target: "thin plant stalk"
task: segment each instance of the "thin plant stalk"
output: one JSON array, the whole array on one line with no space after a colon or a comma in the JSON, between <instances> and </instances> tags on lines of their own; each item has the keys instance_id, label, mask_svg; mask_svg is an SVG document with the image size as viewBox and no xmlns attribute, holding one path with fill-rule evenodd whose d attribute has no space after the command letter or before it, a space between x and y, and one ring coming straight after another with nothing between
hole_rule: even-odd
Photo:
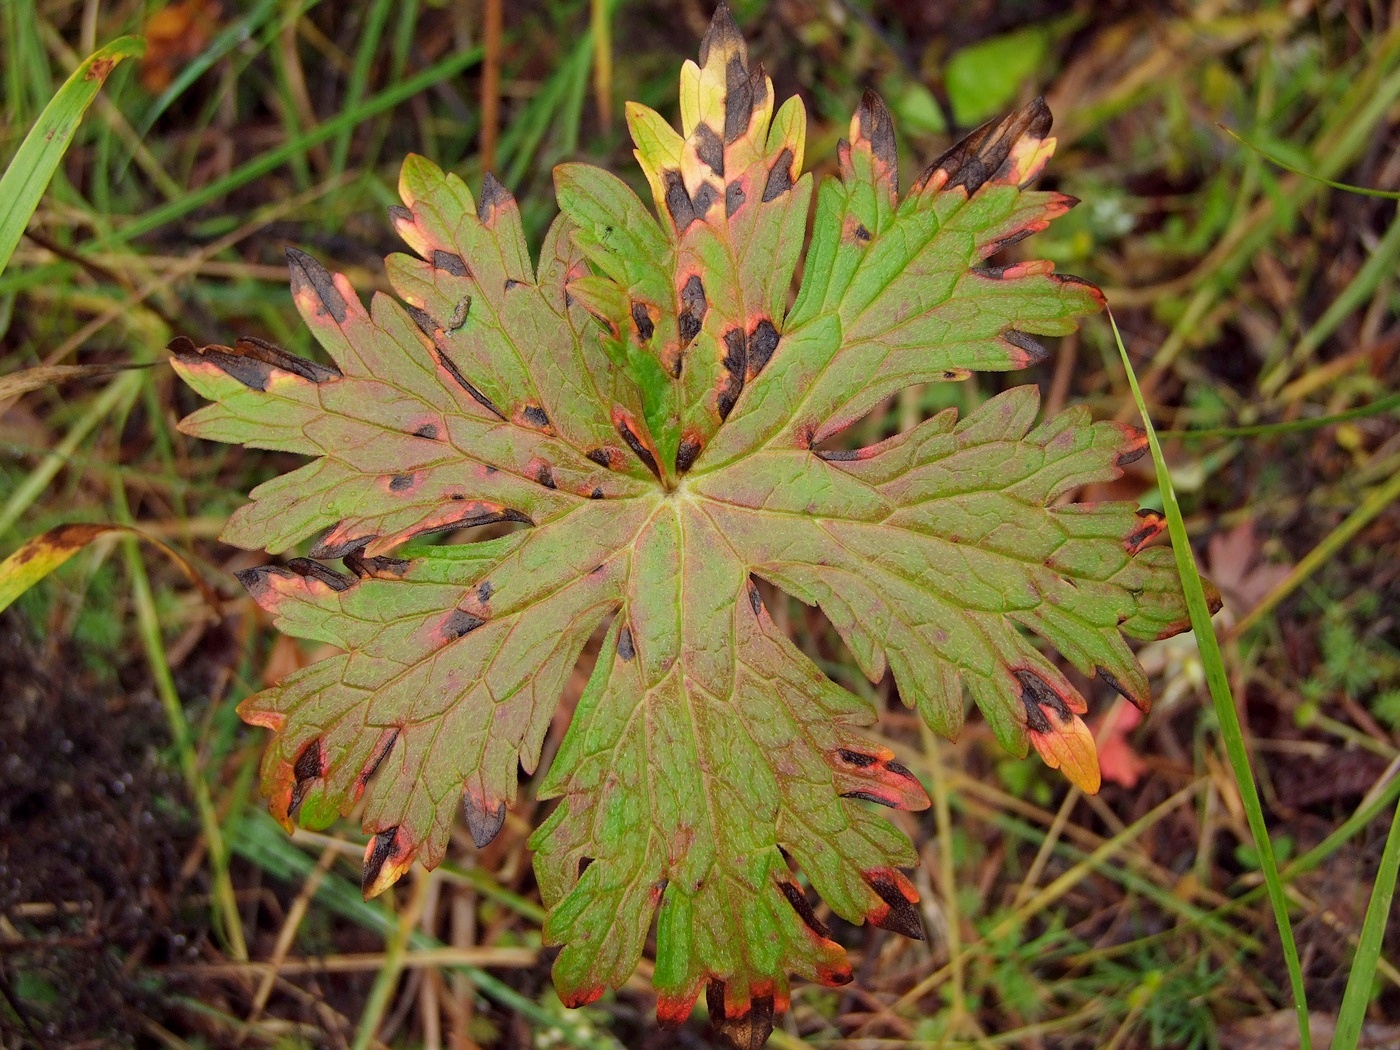
<instances>
[{"instance_id":1,"label":"thin plant stalk","mask_svg":"<svg viewBox=\"0 0 1400 1050\"><path fill-rule=\"evenodd\" d=\"M1279 932L1298 1021L1300 1050L1311 1050L1312 1045L1304 982L1284 889L1255 782L1242 729L1211 615L1169 472L1145 402L1120 333L1110 311L1109 319L1134 400L1140 413L1154 463L1173 548L1191 620L1231 769L1238 788Z\"/></svg>"}]
</instances>

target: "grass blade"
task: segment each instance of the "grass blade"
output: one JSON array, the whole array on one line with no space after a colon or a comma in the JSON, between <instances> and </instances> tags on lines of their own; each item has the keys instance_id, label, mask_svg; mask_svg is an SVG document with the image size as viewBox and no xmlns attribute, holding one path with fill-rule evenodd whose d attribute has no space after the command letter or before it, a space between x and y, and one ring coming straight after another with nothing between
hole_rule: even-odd
<instances>
[{"instance_id":1,"label":"grass blade","mask_svg":"<svg viewBox=\"0 0 1400 1050\"><path fill-rule=\"evenodd\" d=\"M51 529L27 542L0 563L0 611L4 610L22 594L97 539L116 533L128 534L152 544L165 553L200 590L212 611L217 615L219 608L218 598L203 580L199 573L182 554L162 541L130 525L111 523L70 523Z\"/></svg>"},{"instance_id":2,"label":"grass blade","mask_svg":"<svg viewBox=\"0 0 1400 1050\"><path fill-rule=\"evenodd\" d=\"M121 37L100 49L79 65L42 112L0 180L0 252L0 274L4 270L27 225L75 134L78 124L113 68L125 58L137 57L144 53L146 43L140 37Z\"/></svg>"},{"instance_id":3,"label":"grass blade","mask_svg":"<svg viewBox=\"0 0 1400 1050\"><path fill-rule=\"evenodd\" d=\"M594 53L593 65L595 102L605 134L612 129L613 51L611 32L611 10L605 0L591 0L590 11L590 26L593 37Z\"/></svg>"},{"instance_id":4,"label":"grass blade","mask_svg":"<svg viewBox=\"0 0 1400 1050\"><path fill-rule=\"evenodd\" d=\"M202 76L221 59L252 39L268 20L278 11L278 0L262 0L258 5L230 23L213 38L200 54L195 56L182 66L171 82L154 101L136 125L136 133L144 139L151 131L162 114Z\"/></svg>"},{"instance_id":5,"label":"grass blade","mask_svg":"<svg viewBox=\"0 0 1400 1050\"><path fill-rule=\"evenodd\" d=\"M388 0L376 0L365 14L365 23L358 42L353 65L342 107L348 108L358 105L364 97L369 80L374 59L378 51L393 4ZM355 128L347 125L335 137L332 147L330 166L331 173L336 176L343 174L346 169Z\"/></svg>"},{"instance_id":6,"label":"grass blade","mask_svg":"<svg viewBox=\"0 0 1400 1050\"><path fill-rule=\"evenodd\" d=\"M108 375L128 370L153 367L153 363L113 363L69 366L37 366L0 376L0 408L5 407L4 402L28 392L58 385L73 380Z\"/></svg>"},{"instance_id":7,"label":"grass blade","mask_svg":"<svg viewBox=\"0 0 1400 1050\"><path fill-rule=\"evenodd\" d=\"M1400 871L1400 806L1397 806L1388 835L1338 1016L1332 1050L1353 1050L1357 1047L1371 994L1373 979L1382 947L1393 896Z\"/></svg>"},{"instance_id":8,"label":"grass blade","mask_svg":"<svg viewBox=\"0 0 1400 1050\"><path fill-rule=\"evenodd\" d=\"M222 177L190 191L183 197L144 214L116 230L110 240L110 246L120 246L178 219L276 169L313 146L331 139L342 131L385 111L476 64L482 58L480 47L452 53L418 73L393 84L356 106L347 108L313 127L305 129L284 143L254 157Z\"/></svg>"},{"instance_id":9,"label":"grass blade","mask_svg":"<svg viewBox=\"0 0 1400 1050\"><path fill-rule=\"evenodd\" d=\"M1285 893L1250 764L1242 730L1204 590L1169 473L1138 382L1115 321L1109 313L1109 319L1135 403L1141 415L1156 472L1174 552L1192 624L1230 765L1240 793L1279 932L1298 1020L1300 1050L1312 1050L1306 995L1298 953L1289 917Z\"/></svg>"},{"instance_id":10,"label":"grass blade","mask_svg":"<svg viewBox=\"0 0 1400 1050\"><path fill-rule=\"evenodd\" d=\"M236 961L247 961L249 956L236 896L229 870L229 851L205 774L202 769L195 739L176 685L163 639L153 591L139 547L129 540L124 551L137 617L137 631L146 653L155 689L164 710L182 775L192 798L205 843L212 884L211 904L215 930L222 933L226 949ZM128 514L124 496L118 488L118 507L123 517Z\"/></svg>"},{"instance_id":11,"label":"grass blade","mask_svg":"<svg viewBox=\"0 0 1400 1050\"><path fill-rule=\"evenodd\" d=\"M1275 166L1339 191L1388 200L1400 200L1400 192L1384 190L1339 182L1310 173L1295 166L1272 154L1242 135L1223 124L1217 123L1218 127L1237 142L1251 150Z\"/></svg>"},{"instance_id":12,"label":"grass blade","mask_svg":"<svg viewBox=\"0 0 1400 1050\"><path fill-rule=\"evenodd\" d=\"M1291 433L1303 432L1353 420L1382 414L1400 406L1400 392L1377 399L1372 402L1326 416L1304 418L1286 422L1205 429L1178 429L1161 432L1161 436L1170 439L1216 439L1246 437L1269 437Z\"/></svg>"},{"instance_id":13,"label":"grass blade","mask_svg":"<svg viewBox=\"0 0 1400 1050\"><path fill-rule=\"evenodd\" d=\"M44 454L43 458L13 489L0 509L0 537L4 536L35 501L45 494L57 473L70 463L78 449L95 428L110 415L120 416L134 402L148 374L141 371L129 371L121 374L88 404L66 434Z\"/></svg>"}]
</instances>

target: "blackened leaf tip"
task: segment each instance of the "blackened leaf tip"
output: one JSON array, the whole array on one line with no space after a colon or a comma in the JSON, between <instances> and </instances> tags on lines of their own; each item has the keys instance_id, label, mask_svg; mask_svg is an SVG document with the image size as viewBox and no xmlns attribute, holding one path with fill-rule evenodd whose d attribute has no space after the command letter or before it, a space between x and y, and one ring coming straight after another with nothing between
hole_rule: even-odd
<instances>
[{"instance_id":1,"label":"blackened leaf tip","mask_svg":"<svg viewBox=\"0 0 1400 1050\"><path fill-rule=\"evenodd\" d=\"M925 936L920 915L909 897L913 892L906 880L887 869L866 872L867 882L888 908L872 915L872 921L879 927L916 940L924 940Z\"/></svg>"},{"instance_id":2,"label":"blackened leaf tip","mask_svg":"<svg viewBox=\"0 0 1400 1050\"><path fill-rule=\"evenodd\" d=\"M484 175L480 197L478 203L478 220L484 223L490 221L498 207L509 204L513 199L511 194L492 172L488 171Z\"/></svg>"},{"instance_id":3,"label":"blackened leaf tip","mask_svg":"<svg viewBox=\"0 0 1400 1050\"><path fill-rule=\"evenodd\" d=\"M706 1002L713 1030L730 1050L762 1050L771 1034L778 1012L773 995L755 995L745 1009L735 1014L730 1014L726 1009L725 983L719 980L711 980L706 987Z\"/></svg>"},{"instance_id":4,"label":"blackened leaf tip","mask_svg":"<svg viewBox=\"0 0 1400 1050\"><path fill-rule=\"evenodd\" d=\"M728 1046L736 1050L761 1050L766 1045L774 1027L774 1010L771 996L755 1000L749 1012L736 1018L721 1017L714 1022L716 1031Z\"/></svg>"},{"instance_id":5,"label":"blackened leaf tip","mask_svg":"<svg viewBox=\"0 0 1400 1050\"><path fill-rule=\"evenodd\" d=\"M1145 714L1151 708L1151 699L1149 695L1135 695L1105 667L1099 666L1095 668L1097 677L1117 693Z\"/></svg>"},{"instance_id":6,"label":"blackened leaf tip","mask_svg":"<svg viewBox=\"0 0 1400 1050\"><path fill-rule=\"evenodd\" d=\"M700 44L699 58L701 66L707 65L712 47L719 47L722 53L735 45L743 46L742 34L726 2L720 2L716 7L709 26Z\"/></svg>"},{"instance_id":7,"label":"blackened leaf tip","mask_svg":"<svg viewBox=\"0 0 1400 1050\"><path fill-rule=\"evenodd\" d=\"M897 174L897 154L893 122L887 106L879 95L870 89L866 89L857 112L857 121L860 133L870 144L873 155L887 167L892 178Z\"/></svg>"},{"instance_id":8,"label":"blackened leaf tip","mask_svg":"<svg viewBox=\"0 0 1400 1050\"><path fill-rule=\"evenodd\" d=\"M314 560L307 558L296 558L287 563L287 568L303 578L314 579L324 584L338 593L349 589L353 582L350 578L329 568Z\"/></svg>"},{"instance_id":9,"label":"blackened leaf tip","mask_svg":"<svg viewBox=\"0 0 1400 1050\"><path fill-rule=\"evenodd\" d=\"M367 899L375 894L378 883L385 864L394 853L398 827L396 826L377 832L367 847L362 872L362 894Z\"/></svg>"},{"instance_id":10,"label":"blackened leaf tip","mask_svg":"<svg viewBox=\"0 0 1400 1050\"><path fill-rule=\"evenodd\" d=\"M1043 139L1051 129L1053 121L1053 117L1045 98L1042 94L1033 100L1025 108L1027 134L1034 138Z\"/></svg>"},{"instance_id":11,"label":"blackened leaf tip","mask_svg":"<svg viewBox=\"0 0 1400 1050\"><path fill-rule=\"evenodd\" d=\"M268 579L271 575L286 572L278 566L263 565L234 571L234 575L253 599L257 601L269 591Z\"/></svg>"},{"instance_id":12,"label":"blackened leaf tip","mask_svg":"<svg viewBox=\"0 0 1400 1050\"><path fill-rule=\"evenodd\" d=\"M499 802L493 809L470 793L466 793L463 800L464 810L469 832L477 848L484 848L496 838L504 825L507 809L505 802Z\"/></svg>"},{"instance_id":13,"label":"blackened leaf tip","mask_svg":"<svg viewBox=\"0 0 1400 1050\"><path fill-rule=\"evenodd\" d=\"M312 558L325 559L329 560L342 559L353 553L362 551L369 544L371 537L367 536L355 537L336 543L330 543L329 535L316 541L312 546L309 553Z\"/></svg>"},{"instance_id":14,"label":"blackened leaf tip","mask_svg":"<svg viewBox=\"0 0 1400 1050\"><path fill-rule=\"evenodd\" d=\"M326 312L339 324L344 324L348 315L348 306L342 294L335 284L330 272L315 258L293 246L289 246L285 249L291 275L291 286L294 294L308 288L314 293Z\"/></svg>"}]
</instances>

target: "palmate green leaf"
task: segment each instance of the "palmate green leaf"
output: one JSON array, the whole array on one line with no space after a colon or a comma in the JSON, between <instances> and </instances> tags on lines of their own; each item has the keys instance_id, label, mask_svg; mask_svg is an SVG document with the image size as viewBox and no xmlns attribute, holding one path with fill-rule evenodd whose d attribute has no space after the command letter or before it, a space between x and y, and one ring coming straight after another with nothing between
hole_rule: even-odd
<instances>
[{"instance_id":1,"label":"palmate green leaf","mask_svg":"<svg viewBox=\"0 0 1400 1050\"><path fill-rule=\"evenodd\" d=\"M181 424L189 434L313 456L308 466L258 487L223 535L237 545L279 553L314 535L310 556L243 572L242 580L283 631L343 650L243 702L243 717L273 730L262 782L278 820L322 826L363 803L365 894L380 893L415 861L440 862L461 803L478 846L499 832L523 770L533 772L563 687L589 637L606 631L596 667L539 793L558 805L531 839L561 997L580 1005L628 979L656 922L658 1015L683 1020L703 990L718 1028L737 1046L761 1046L786 1002L791 974L833 985L852 979L849 963L807 896L810 888L840 917L921 937L909 842L867 803L917 810L929 802L916 777L862 732L876 711L823 675L776 626L762 602L759 580L824 610L872 681L892 671L901 696L940 734L958 733L969 696L1011 753L1032 747L1087 791L1100 779L1082 698L1047 650L1146 707L1149 686L1123 637L1154 638L1185 629L1186 615L1169 550L1151 546L1162 520L1131 505L1065 502L1083 484L1111 479L1145 448L1138 432L1075 409L1037 425L1037 391L1014 388L962 419L948 411L874 447L835 453L821 444L907 385L1022 367L1044 355L1034 336L1064 334L1103 304L1097 289L1034 261L1001 268L987 259L1065 211L1069 198L1026 189L1054 149L1042 101L956 145L899 197L893 129L883 103L867 94L840 149L841 175L822 184L798 299L787 308L811 200L811 176L801 174L806 117L795 100L774 111L771 89L722 6L694 62L681 72L681 131L641 106L628 111L655 214L612 174L568 164L555 173L562 211L533 266L512 197L489 176L479 196L420 157L405 163L394 223L415 254L388 260L400 303L380 294L366 310L344 278L291 251L293 297L332 361L315 365L253 339L227 347L174 343L174 367L213 403ZM453 546L401 546L414 537L490 521L522 525L504 537Z\"/></svg>"}]
</instances>

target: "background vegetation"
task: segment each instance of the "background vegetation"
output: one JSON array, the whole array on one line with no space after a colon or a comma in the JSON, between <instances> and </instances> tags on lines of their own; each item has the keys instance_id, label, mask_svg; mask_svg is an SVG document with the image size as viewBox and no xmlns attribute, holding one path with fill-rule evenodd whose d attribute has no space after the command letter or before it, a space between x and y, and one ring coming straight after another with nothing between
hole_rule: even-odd
<instances>
[{"instance_id":1,"label":"background vegetation","mask_svg":"<svg viewBox=\"0 0 1400 1050\"><path fill-rule=\"evenodd\" d=\"M677 70L708 24L709 0L374 1L353 5L275 0L7 0L0 8L0 75L6 159L82 56L126 32L148 37L146 59L118 66L97 98L0 282L0 554L63 522L130 522L181 551L216 592L213 602L153 547L102 537L0 616L0 1036L6 1046L707 1046L702 1017L677 1034L654 1031L646 964L627 987L583 1012L564 1012L552 994L525 837L540 817L527 782L500 838L480 852L460 833L447 863L367 905L359 900L359 827L287 838L267 817L254 787L263 734L239 724L233 702L316 655L271 631L229 575L260 560L214 540L251 485L290 466L285 457L192 441L173 426L198 401L163 364L172 335L219 343L247 333L314 355L287 295L282 248L295 243L347 273L362 293L387 287L380 258L398 247L386 217L403 153L419 151L475 182L489 166L518 196L535 243L554 211L549 170L565 158L599 162L639 184L619 108L632 97L671 113ZM741 0L732 6L780 95L801 94L812 119L807 162L826 173L863 87L881 90L895 115L908 176L962 131L1040 92L1048 95L1061 145L1048 179L1085 203L1026 248L1104 286L1128 345L1201 566L1226 597L1215 627L1281 872L1316 1044L1331 1041L1400 786L1400 397L1400 233L1395 201L1327 187L1241 146L1220 124L1297 170L1363 187L1400 187L1400 9L1384 0L1131 3ZM857 959L857 982L842 990L801 987L774 1046L1283 1047L1300 1045L1285 958L1195 642L1188 636L1144 647L1158 702L1144 720L1092 683L1107 785L1087 799L1037 762L1008 760L975 721L955 746L930 738L881 683L884 734L936 800L928 813L896 815L923 850L918 875L929 942L833 923ZM953 403L970 408L1006 383L1039 382L1049 410L1084 401L1101 417L1137 418L1109 327L1097 319L1030 373L917 390L863 423L862 443ZM1347 1006L1364 1046L1400 1046L1400 930L1382 905L1361 954L1375 969ZM821 665L849 688L872 692L817 612L789 604ZM1087 495L1162 503L1150 461L1117 484ZM556 747L584 677L577 672L546 748ZM44 384L21 394L11 378L36 367L103 366L25 375Z\"/></svg>"}]
</instances>

